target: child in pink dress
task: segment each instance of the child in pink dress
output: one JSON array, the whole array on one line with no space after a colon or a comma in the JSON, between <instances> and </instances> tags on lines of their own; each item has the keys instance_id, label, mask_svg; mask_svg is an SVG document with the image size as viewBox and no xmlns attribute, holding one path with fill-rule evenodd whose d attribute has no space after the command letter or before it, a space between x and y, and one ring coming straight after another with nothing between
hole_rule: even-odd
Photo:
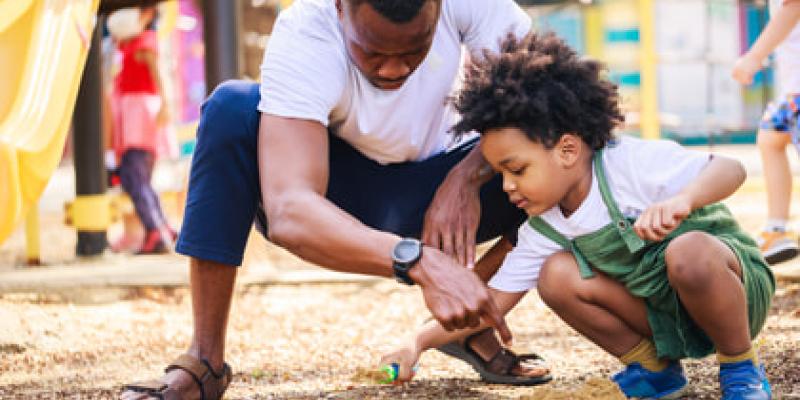
<instances>
[{"instance_id":1,"label":"child in pink dress","mask_svg":"<svg viewBox=\"0 0 800 400\"><path fill-rule=\"evenodd\" d=\"M167 104L158 67L158 49L156 32L152 28L158 10L153 6L138 8L138 20L141 25L141 33L119 41L118 50L122 58L121 69L114 82L114 131L112 146L119 161L119 175L123 189L132 199L136 212L146 230L144 242L137 254L165 253L176 236L163 213L158 196L151 184L152 173L156 159L175 153L165 129L168 119ZM136 14L135 9L123 11Z\"/></svg>"}]
</instances>

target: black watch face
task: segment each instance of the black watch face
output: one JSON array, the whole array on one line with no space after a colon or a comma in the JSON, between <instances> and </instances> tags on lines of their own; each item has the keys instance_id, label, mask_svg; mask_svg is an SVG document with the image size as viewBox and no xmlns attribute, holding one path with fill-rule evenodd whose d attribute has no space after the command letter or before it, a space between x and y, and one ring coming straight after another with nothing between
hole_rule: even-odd
<instances>
[{"instance_id":1,"label":"black watch face","mask_svg":"<svg viewBox=\"0 0 800 400\"><path fill-rule=\"evenodd\" d=\"M414 262L419 256L420 250L420 244L417 240L403 239L395 246L394 251L394 255L395 261L399 263L406 264Z\"/></svg>"}]
</instances>

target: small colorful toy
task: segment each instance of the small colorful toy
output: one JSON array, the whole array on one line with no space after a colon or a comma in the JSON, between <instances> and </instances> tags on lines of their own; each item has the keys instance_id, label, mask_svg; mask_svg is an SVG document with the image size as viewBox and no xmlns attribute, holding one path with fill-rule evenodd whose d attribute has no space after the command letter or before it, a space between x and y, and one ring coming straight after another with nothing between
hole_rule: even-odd
<instances>
[{"instance_id":1,"label":"small colorful toy","mask_svg":"<svg viewBox=\"0 0 800 400\"><path fill-rule=\"evenodd\" d=\"M382 365L378 372L378 377L377 382L381 384L391 384L395 383L398 377L399 373L399 363L392 363L389 365ZM413 372L417 372L419 368L419 365L415 365L412 369Z\"/></svg>"},{"instance_id":2,"label":"small colorful toy","mask_svg":"<svg viewBox=\"0 0 800 400\"><path fill-rule=\"evenodd\" d=\"M391 384L395 382L399 374L399 364L395 363L391 363L390 365L382 365L379 370L380 374L378 379L378 383L383 384Z\"/></svg>"}]
</instances>

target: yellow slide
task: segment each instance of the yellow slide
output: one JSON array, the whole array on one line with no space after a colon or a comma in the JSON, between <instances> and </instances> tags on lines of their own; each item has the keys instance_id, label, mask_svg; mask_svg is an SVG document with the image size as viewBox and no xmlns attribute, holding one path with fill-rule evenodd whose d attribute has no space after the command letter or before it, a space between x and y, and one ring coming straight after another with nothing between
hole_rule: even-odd
<instances>
[{"instance_id":1,"label":"yellow slide","mask_svg":"<svg viewBox=\"0 0 800 400\"><path fill-rule=\"evenodd\" d=\"M4 241L23 218L27 210L36 203L61 158L95 22L99 0L0 0L0 107L0 244Z\"/></svg>"}]
</instances>

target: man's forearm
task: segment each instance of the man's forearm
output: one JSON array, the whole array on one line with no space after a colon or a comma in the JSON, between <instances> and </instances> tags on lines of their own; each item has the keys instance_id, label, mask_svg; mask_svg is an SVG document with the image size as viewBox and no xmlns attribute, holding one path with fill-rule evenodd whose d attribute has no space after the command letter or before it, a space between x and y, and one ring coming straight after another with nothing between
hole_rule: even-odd
<instances>
[{"instance_id":1,"label":"man's forearm","mask_svg":"<svg viewBox=\"0 0 800 400\"><path fill-rule=\"evenodd\" d=\"M480 150L480 143L471 150L469 154L452 169L449 176L453 174L457 175L467 183L473 185L478 188L491 179L495 174L489 163L483 157Z\"/></svg>"},{"instance_id":2,"label":"man's forearm","mask_svg":"<svg viewBox=\"0 0 800 400\"><path fill-rule=\"evenodd\" d=\"M272 241L305 260L338 271L389 277L393 275L391 257L392 250L400 238L396 235L376 230L364 225L319 194L310 191L302 193L288 193L282 197L292 199L284 202L279 198L274 199L276 203L268 212L269 237Z\"/></svg>"}]
</instances>

